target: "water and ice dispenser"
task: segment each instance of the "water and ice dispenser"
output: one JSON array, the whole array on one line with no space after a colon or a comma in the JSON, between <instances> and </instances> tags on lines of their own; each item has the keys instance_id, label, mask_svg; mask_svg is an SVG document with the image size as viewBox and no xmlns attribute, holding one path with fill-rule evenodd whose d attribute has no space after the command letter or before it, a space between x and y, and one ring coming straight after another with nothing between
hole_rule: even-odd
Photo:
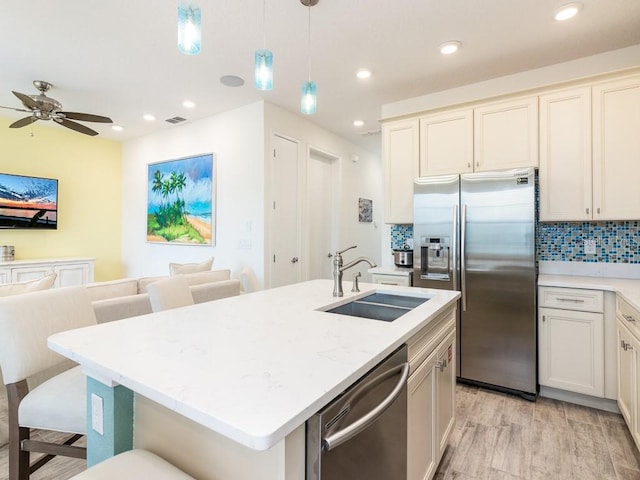
<instances>
[{"instance_id":1,"label":"water and ice dispenser","mask_svg":"<svg viewBox=\"0 0 640 480\"><path fill-rule=\"evenodd\" d=\"M451 260L450 249L450 241L449 237L441 237L421 236L420 240L421 256L421 278L427 279L431 279L448 281L450 278L450 264Z\"/></svg>"}]
</instances>

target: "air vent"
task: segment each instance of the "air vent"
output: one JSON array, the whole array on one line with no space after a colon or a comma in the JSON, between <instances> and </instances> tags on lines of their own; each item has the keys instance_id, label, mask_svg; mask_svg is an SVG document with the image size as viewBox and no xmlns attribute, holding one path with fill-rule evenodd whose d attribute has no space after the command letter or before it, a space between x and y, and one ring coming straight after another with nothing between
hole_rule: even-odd
<instances>
[{"instance_id":1,"label":"air vent","mask_svg":"<svg viewBox=\"0 0 640 480\"><path fill-rule=\"evenodd\" d=\"M186 121L186 119L182 117L178 116L177 116L164 120L167 122L173 124L177 124Z\"/></svg>"}]
</instances>

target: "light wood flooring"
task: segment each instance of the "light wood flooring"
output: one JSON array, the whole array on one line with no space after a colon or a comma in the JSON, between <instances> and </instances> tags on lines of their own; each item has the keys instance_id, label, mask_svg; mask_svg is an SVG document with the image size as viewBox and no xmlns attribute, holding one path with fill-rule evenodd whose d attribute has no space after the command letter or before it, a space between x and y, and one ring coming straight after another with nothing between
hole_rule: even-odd
<instances>
[{"instance_id":1,"label":"light wood flooring","mask_svg":"<svg viewBox=\"0 0 640 480\"><path fill-rule=\"evenodd\" d=\"M633 442L622 416L555 400L539 397L535 403L514 396L459 384L457 388L456 426L435 477L436 480L621 480L640 479L640 455Z\"/></svg>"},{"instance_id":2,"label":"light wood flooring","mask_svg":"<svg viewBox=\"0 0 640 480\"><path fill-rule=\"evenodd\" d=\"M640 480L640 456L621 416L550 399L540 398L534 403L509 395L458 384L457 393L456 426L435 477L438 480ZM67 480L84 469L84 461L58 457L32 476L31 480ZM0 448L0 480L8 479L7 446Z\"/></svg>"}]
</instances>

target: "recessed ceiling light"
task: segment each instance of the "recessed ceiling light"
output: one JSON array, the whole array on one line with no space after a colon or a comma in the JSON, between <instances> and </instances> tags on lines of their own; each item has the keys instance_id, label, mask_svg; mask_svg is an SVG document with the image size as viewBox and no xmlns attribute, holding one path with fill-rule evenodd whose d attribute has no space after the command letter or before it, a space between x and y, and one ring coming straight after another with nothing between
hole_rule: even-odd
<instances>
[{"instance_id":1,"label":"recessed ceiling light","mask_svg":"<svg viewBox=\"0 0 640 480\"><path fill-rule=\"evenodd\" d=\"M124 130L124 128L122 126L118 125L114 125L110 128L112 128L112 130L120 132Z\"/></svg>"},{"instance_id":2,"label":"recessed ceiling light","mask_svg":"<svg viewBox=\"0 0 640 480\"><path fill-rule=\"evenodd\" d=\"M583 5L579 2L574 2L562 6L555 12L554 18L558 21L562 21L567 20L574 17L581 9Z\"/></svg>"},{"instance_id":3,"label":"recessed ceiling light","mask_svg":"<svg viewBox=\"0 0 640 480\"><path fill-rule=\"evenodd\" d=\"M226 75L221 77L220 78L220 82L224 85L230 87L238 87L243 86L245 82L244 79L238 76L232 75Z\"/></svg>"},{"instance_id":4,"label":"recessed ceiling light","mask_svg":"<svg viewBox=\"0 0 640 480\"><path fill-rule=\"evenodd\" d=\"M356 74L359 79L367 79L371 77L373 75L372 74L371 70L367 69L359 69Z\"/></svg>"},{"instance_id":5,"label":"recessed ceiling light","mask_svg":"<svg viewBox=\"0 0 640 480\"><path fill-rule=\"evenodd\" d=\"M184 108L194 108L196 104L195 103L195 102L188 100L184 100L182 104Z\"/></svg>"},{"instance_id":6,"label":"recessed ceiling light","mask_svg":"<svg viewBox=\"0 0 640 480\"><path fill-rule=\"evenodd\" d=\"M453 54L454 53L458 51L461 45L461 42L457 41L449 41L440 45L440 52L445 55Z\"/></svg>"},{"instance_id":7,"label":"recessed ceiling light","mask_svg":"<svg viewBox=\"0 0 640 480\"><path fill-rule=\"evenodd\" d=\"M364 121L360 120L355 120L353 123L354 126L356 127L360 127L364 125Z\"/></svg>"},{"instance_id":8,"label":"recessed ceiling light","mask_svg":"<svg viewBox=\"0 0 640 480\"><path fill-rule=\"evenodd\" d=\"M150 114L144 114L143 117L144 120L149 121L154 121L156 119L154 115Z\"/></svg>"}]
</instances>

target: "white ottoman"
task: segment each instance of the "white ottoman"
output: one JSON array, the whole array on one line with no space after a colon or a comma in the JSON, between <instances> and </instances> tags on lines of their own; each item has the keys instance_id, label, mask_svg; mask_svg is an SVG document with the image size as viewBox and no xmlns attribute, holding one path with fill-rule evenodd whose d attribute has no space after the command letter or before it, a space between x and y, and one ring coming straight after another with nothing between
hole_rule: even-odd
<instances>
[{"instance_id":1,"label":"white ottoman","mask_svg":"<svg viewBox=\"0 0 640 480\"><path fill-rule=\"evenodd\" d=\"M158 456L145 450L135 449L115 456L100 463L73 477L69 480L139 480L143 479L164 480L195 480L194 478L186 474Z\"/></svg>"}]
</instances>

